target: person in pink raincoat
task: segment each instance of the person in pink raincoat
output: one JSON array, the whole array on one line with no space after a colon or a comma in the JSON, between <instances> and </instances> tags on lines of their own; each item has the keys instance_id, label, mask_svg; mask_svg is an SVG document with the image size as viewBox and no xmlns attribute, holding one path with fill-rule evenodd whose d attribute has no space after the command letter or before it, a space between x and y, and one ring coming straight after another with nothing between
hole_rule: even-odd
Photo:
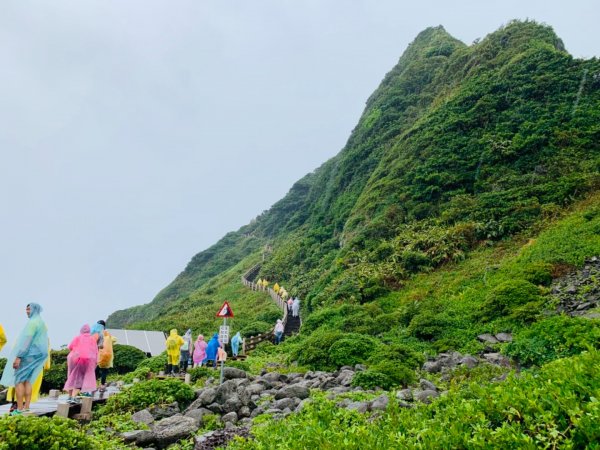
<instances>
[{"instance_id":1,"label":"person in pink raincoat","mask_svg":"<svg viewBox=\"0 0 600 450\"><path fill-rule=\"evenodd\" d=\"M93 392L96 388L96 382L95 371L98 353L97 341L95 337L90 334L90 326L86 324L80 329L80 335L76 336L68 346L70 352L67 358L68 374L67 380L63 389L68 392L69 397L67 401L71 403L78 401L75 398L80 391L87 393Z\"/></svg>"},{"instance_id":2,"label":"person in pink raincoat","mask_svg":"<svg viewBox=\"0 0 600 450\"><path fill-rule=\"evenodd\" d=\"M204 340L203 335L199 335L194 345L193 357L194 367L197 367L201 365L203 360L206 358L206 350L207 344Z\"/></svg>"}]
</instances>

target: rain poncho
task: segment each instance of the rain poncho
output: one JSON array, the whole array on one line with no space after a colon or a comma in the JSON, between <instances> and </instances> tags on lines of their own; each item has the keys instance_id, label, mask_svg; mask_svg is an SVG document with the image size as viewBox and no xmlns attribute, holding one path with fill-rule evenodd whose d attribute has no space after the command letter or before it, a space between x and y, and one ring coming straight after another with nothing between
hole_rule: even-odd
<instances>
[{"instance_id":1,"label":"rain poncho","mask_svg":"<svg viewBox=\"0 0 600 450\"><path fill-rule=\"evenodd\" d=\"M1 324L0 325L0 352L5 344L6 344L7 340L4 330Z\"/></svg>"},{"instance_id":2,"label":"rain poncho","mask_svg":"<svg viewBox=\"0 0 600 450\"><path fill-rule=\"evenodd\" d=\"M188 329L183 337L184 342L180 348L181 351L190 351L192 347L192 333L191 329Z\"/></svg>"},{"instance_id":3,"label":"rain poncho","mask_svg":"<svg viewBox=\"0 0 600 450\"><path fill-rule=\"evenodd\" d=\"M218 348L222 347L221 346L220 343L218 339L218 333L215 333L211 339L207 344L205 361L207 360L216 361L217 354Z\"/></svg>"},{"instance_id":4,"label":"rain poncho","mask_svg":"<svg viewBox=\"0 0 600 450\"><path fill-rule=\"evenodd\" d=\"M80 330L80 335L76 336L68 346L70 352L67 358L68 373L68 377L63 390L68 391L74 389L79 389L84 392L93 392L96 388L96 382L95 371L98 355L98 351L96 337L90 334L90 327L86 324Z\"/></svg>"},{"instance_id":5,"label":"rain poncho","mask_svg":"<svg viewBox=\"0 0 600 450\"><path fill-rule=\"evenodd\" d=\"M225 362L227 358L227 354L226 351L222 348L218 348L217 351L217 359L219 362L221 361Z\"/></svg>"},{"instance_id":6,"label":"rain poncho","mask_svg":"<svg viewBox=\"0 0 600 450\"><path fill-rule=\"evenodd\" d=\"M176 365L179 363L180 353L180 348L184 343L183 338L178 334L177 329L172 329L169 336L166 341L166 345L168 361L168 364Z\"/></svg>"},{"instance_id":7,"label":"rain poncho","mask_svg":"<svg viewBox=\"0 0 600 450\"><path fill-rule=\"evenodd\" d=\"M41 385L43 380L44 371L50 370L51 364L50 345L48 342L48 347L49 353L48 357L45 362L42 370L32 385L32 389L31 402L37 402L39 398L39 394L41 389ZM8 390L6 400L10 402L16 401L15 388L11 386Z\"/></svg>"},{"instance_id":8,"label":"rain poncho","mask_svg":"<svg viewBox=\"0 0 600 450\"><path fill-rule=\"evenodd\" d=\"M292 315L293 317L297 317L299 316L300 300L296 297L293 302L292 307Z\"/></svg>"},{"instance_id":9,"label":"rain poncho","mask_svg":"<svg viewBox=\"0 0 600 450\"><path fill-rule=\"evenodd\" d=\"M95 338L97 342L97 346L100 348L103 346L104 342L103 343L104 338L103 331L105 330L105 326L102 323L98 322L91 327L90 334Z\"/></svg>"},{"instance_id":10,"label":"rain poncho","mask_svg":"<svg viewBox=\"0 0 600 450\"><path fill-rule=\"evenodd\" d=\"M107 369L113 367L114 359L113 345L117 342L117 339L111 335L107 330L103 330L103 348L98 351L98 367Z\"/></svg>"},{"instance_id":11,"label":"rain poncho","mask_svg":"<svg viewBox=\"0 0 600 450\"><path fill-rule=\"evenodd\" d=\"M233 337L231 340L231 345L233 356L237 356L239 352L239 346L242 341L242 338L240 332L237 332Z\"/></svg>"},{"instance_id":12,"label":"rain poncho","mask_svg":"<svg viewBox=\"0 0 600 450\"><path fill-rule=\"evenodd\" d=\"M207 344L204 340L203 335L199 335L194 345L193 356L193 361L196 366L201 363L205 360L206 356L206 352Z\"/></svg>"},{"instance_id":13,"label":"rain poncho","mask_svg":"<svg viewBox=\"0 0 600 450\"><path fill-rule=\"evenodd\" d=\"M28 322L16 341L9 357L0 382L3 386L15 386L20 383L29 382L33 384L42 370L45 362L48 357L48 338L46 325L40 317L40 313L42 309L40 305L36 303L30 303L30 314ZM15 358L20 358L20 364L18 369L13 369L12 364Z\"/></svg>"}]
</instances>

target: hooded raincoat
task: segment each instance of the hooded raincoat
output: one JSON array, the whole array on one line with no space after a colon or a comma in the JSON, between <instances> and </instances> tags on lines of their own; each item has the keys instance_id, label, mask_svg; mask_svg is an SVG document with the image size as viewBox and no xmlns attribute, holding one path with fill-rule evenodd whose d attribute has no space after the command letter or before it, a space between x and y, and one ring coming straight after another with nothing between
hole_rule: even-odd
<instances>
[{"instance_id":1,"label":"hooded raincoat","mask_svg":"<svg viewBox=\"0 0 600 450\"><path fill-rule=\"evenodd\" d=\"M232 352L233 356L237 356L239 352L239 346L242 341L242 338L240 332L237 332L233 337L231 340L231 344Z\"/></svg>"},{"instance_id":2,"label":"hooded raincoat","mask_svg":"<svg viewBox=\"0 0 600 450\"><path fill-rule=\"evenodd\" d=\"M168 364L174 365L178 365L180 356L180 348L184 343L183 338L178 334L177 329L172 329L169 336L166 341L167 356L168 360Z\"/></svg>"},{"instance_id":3,"label":"hooded raincoat","mask_svg":"<svg viewBox=\"0 0 600 450\"><path fill-rule=\"evenodd\" d=\"M95 370L97 362L98 354L97 342L96 337L91 335L89 325L86 324L82 326L79 335L74 338L68 346L70 352L67 357L68 375L64 388L67 391L74 389L79 389L84 392L93 392L96 388L96 383Z\"/></svg>"},{"instance_id":4,"label":"hooded raincoat","mask_svg":"<svg viewBox=\"0 0 600 450\"><path fill-rule=\"evenodd\" d=\"M30 303L30 313L28 322L16 341L8 360L1 379L0 384L7 386L15 386L20 383L29 382L33 384L41 372L45 362L48 357L48 338L46 326L40 315L42 309L40 305L36 303ZM19 368L15 370L11 364L16 358L20 358Z\"/></svg>"},{"instance_id":5,"label":"hooded raincoat","mask_svg":"<svg viewBox=\"0 0 600 450\"><path fill-rule=\"evenodd\" d=\"M105 329L103 332L103 348L98 351L98 367L105 369L112 368L114 363L114 357L113 346L118 340L113 336Z\"/></svg>"},{"instance_id":6,"label":"hooded raincoat","mask_svg":"<svg viewBox=\"0 0 600 450\"><path fill-rule=\"evenodd\" d=\"M104 325L98 321L97 323L93 324L91 328L90 333L96 339L98 348L102 348L104 344L104 335L103 333L105 329Z\"/></svg>"},{"instance_id":7,"label":"hooded raincoat","mask_svg":"<svg viewBox=\"0 0 600 450\"><path fill-rule=\"evenodd\" d=\"M194 365L199 365L205 360L206 356L206 352L207 344L204 340L203 335L199 335L195 343L194 342L193 359Z\"/></svg>"},{"instance_id":8,"label":"hooded raincoat","mask_svg":"<svg viewBox=\"0 0 600 450\"><path fill-rule=\"evenodd\" d=\"M215 333L209 342L208 342L206 350L206 356L204 361L208 360L215 361L216 364L216 361L218 348L222 347L218 339L218 333Z\"/></svg>"},{"instance_id":9,"label":"hooded raincoat","mask_svg":"<svg viewBox=\"0 0 600 450\"><path fill-rule=\"evenodd\" d=\"M0 325L0 352L6 343L7 341L7 340L4 329L3 328L1 324Z\"/></svg>"},{"instance_id":10,"label":"hooded raincoat","mask_svg":"<svg viewBox=\"0 0 600 450\"><path fill-rule=\"evenodd\" d=\"M44 364L43 369L39 374L36 379L32 384L31 402L37 402L39 398L44 372L50 369L51 365L50 344L48 343L49 354ZM7 402L12 402L16 401L15 387L9 387L6 398Z\"/></svg>"},{"instance_id":11,"label":"hooded raincoat","mask_svg":"<svg viewBox=\"0 0 600 450\"><path fill-rule=\"evenodd\" d=\"M296 297L293 302L292 307L292 316L294 317L298 317L299 315L300 304L300 300Z\"/></svg>"}]
</instances>

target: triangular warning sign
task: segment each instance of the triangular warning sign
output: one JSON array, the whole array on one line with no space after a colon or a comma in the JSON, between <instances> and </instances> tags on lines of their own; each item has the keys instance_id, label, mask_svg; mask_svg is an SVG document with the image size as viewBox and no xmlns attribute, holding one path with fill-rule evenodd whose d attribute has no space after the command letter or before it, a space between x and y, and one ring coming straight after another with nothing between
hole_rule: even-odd
<instances>
[{"instance_id":1,"label":"triangular warning sign","mask_svg":"<svg viewBox=\"0 0 600 450\"><path fill-rule=\"evenodd\" d=\"M225 318L230 317L234 317L233 311L232 310L227 301L225 301L216 316Z\"/></svg>"}]
</instances>

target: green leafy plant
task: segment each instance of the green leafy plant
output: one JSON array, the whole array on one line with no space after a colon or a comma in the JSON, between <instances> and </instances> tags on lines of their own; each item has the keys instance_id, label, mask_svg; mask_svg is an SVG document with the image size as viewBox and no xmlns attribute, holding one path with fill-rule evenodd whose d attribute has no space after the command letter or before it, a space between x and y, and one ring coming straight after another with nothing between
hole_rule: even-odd
<instances>
[{"instance_id":1,"label":"green leafy plant","mask_svg":"<svg viewBox=\"0 0 600 450\"><path fill-rule=\"evenodd\" d=\"M166 379L162 380L154 379L153 380L143 381L135 384L116 395L109 397L105 406L100 409L101 415L113 413L133 412L138 411L153 405L160 405L169 404L175 401L179 404L180 408L187 406L195 398L195 394L192 388L188 385L177 379Z\"/></svg>"}]
</instances>

